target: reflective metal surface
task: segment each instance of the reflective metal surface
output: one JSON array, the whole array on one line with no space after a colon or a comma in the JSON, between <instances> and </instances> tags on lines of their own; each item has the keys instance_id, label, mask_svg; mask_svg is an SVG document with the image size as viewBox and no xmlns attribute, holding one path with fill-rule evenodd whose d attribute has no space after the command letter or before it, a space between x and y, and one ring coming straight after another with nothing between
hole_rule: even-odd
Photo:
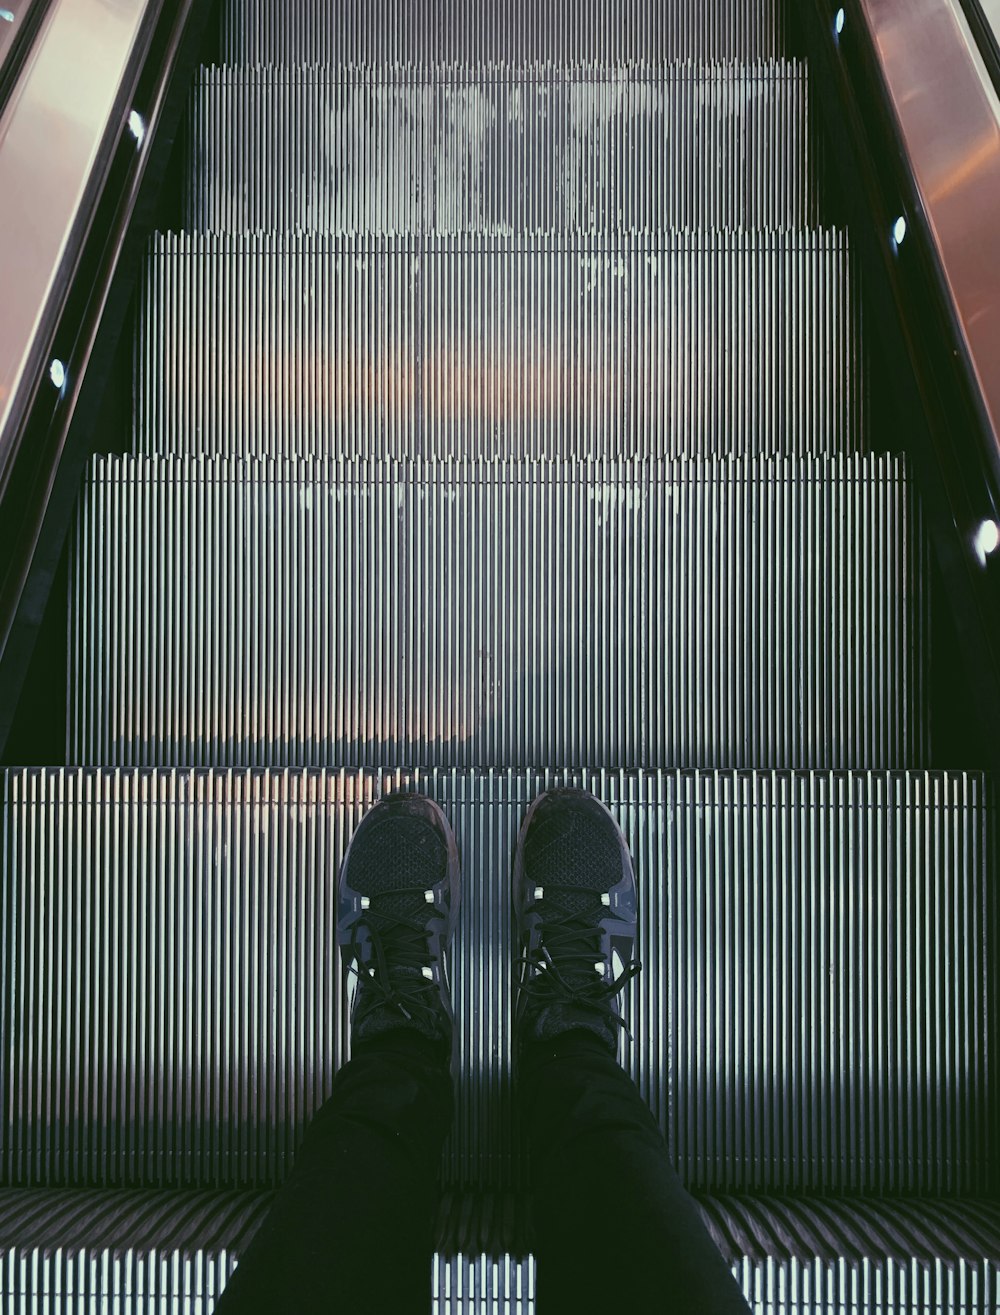
<instances>
[{"instance_id":1,"label":"reflective metal surface","mask_svg":"<svg viewBox=\"0 0 1000 1315\"><path fill-rule=\"evenodd\" d=\"M996 475L1000 479L1000 100L979 53L958 0L859 0L871 31L927 221L958 316L959 326L993 428L994 444L991 454Z\"/></svg>"},{"instance_id":2,"label":"reflective metal surface","mask_svg":"<svg viewBox=\"0 0 1000 1315\"><path fill-rule=\"evenodd\" d=\"M917 770L928 760L926 543L906 459L870 451L855 281L845 233L811 226L824 218L798 66L787 81L775 65L782 23L778 0L297 0L234 0L223 6L223 50L276 68L205 73L197 95L188 220L229 231L164 235L153 242L136 340L136 455L95 458L80 506L71 559L69 753L95 767L0 772L0 930L16 952L0 960L0 1015L10 1028L0 1091L4 1179L29 1186L31 1231L10 1222L24 1206L0 1192L0 1290L26 1315L29 1284L94 1286L132 1313L143 1289L205 1314L349 1051L347 1005L332 936L338 863L364 810L389 789L421 790L443 803L459 836L466 890L450 968L456 1011L456 1102L434 1267L435 1315L531 1314L535 1264L511 1226L526 1181L512 1082L511 843L528 802L545 785L583 784L608 801L637 861L641 976L627 988L622 1056L670 1151L754 1307L788 1315L881 1314L997 1306L1000 1211L973 1201L997 1183L992 811L981 774Z\"/></svg>"},{"instance_id":3,"label":"reflective metal surface","mask_svg":"<svg viewBox=\"0 0 1000 1315\"><path fill-rule=\"evenodd\" d=\"M837 455L866 450L865 361L851 249L845 232L825 229L733 232L695 229L580 235L519 233L511 237L392 237L286 233L163 234L151 246L136 357L136 450L158 454L314 456L362 455L435 458Z\"/></svg>"},{"instance_id":4,"label":"reflective metal surface","mask_svg":"<svg viewBox=\"0 0 1000 1315\"><path fill-rule=\"evenodd\" d=\"M115 138L122 127L110 117L150 0L54 0L25 71L0 121L0 455L0 488L2 492L13 453L13 434L19 417L40 381L48 388L48 360L37 356L36 335L41 324L52 324L65 295L63 264L71 245L82 241L81 216L85 220L92 171L110 135Z\"/></svg>"},{"instance_id":5,"label":"reflective metal surface","mask_svg":"<svg viewBox=\"0 0 1000 1315\"><path fill-rule=\"evenodd\" d=\"M640 913L635 955L644 967L622 996L621 1062L649 1107L684 1185L709 1192L987 1192L997 1172L997 1130L991 1114L997 1018L988 973L996 933L989 906L989 795L982 775L956 772L836 773L547 770L144 771L59 769L0 773L0 934L19 952L0 962L0 1014L9 1030L2 1092L3 1178L9 1184L267 1186L284 1178L306 1127L349 1054L348 1005L334 943L337 869L354 830L373 801L389 790L417 790L438 800L453 823L462 858L464 895L449 968L455 1009L456 1116L441 1161L444 1187L482 1191L526 1186L511 1066L516 948L510 894L512 846L525 810L540 790L565 783L591 789L613 809L634 855Z\"/></svg>"},{"instance_id":6,"label":"reflective metal surface","mask_svg":"<svg viewBox=\"0 0 1000 1315\"><path fill-rule=\"evenodd\" d=\"M24 32L27 24L34 21L39 10L43 10L49 0L0 0L0 86L10 71L6 67L7 60L16 49L20 35Z\"/></svg>"},{"instance_id":7,"label":"reflective metal surface","mask_svg":"<svg viewBox=\"0 0 1000 1315\"><path fill-rule=\"evenodd\" d=\"M393 65L409 62L473 62L481 66L507 61L555 60L561 62L735 59L752 60L780 53L785 0L615 0L459 0L293 0L228 0L223 7L223 58L234 63L267 64Z\"/></svg>"},{"instance_id":8,"label":"reflective metal surface","mask_svg":"<svg viewBox=\"0 0 1000 1315\"><path fill-rule=\"evenodd\" d=\"M383 71L374 80L366 69L257 67L205 69L194 97L191 151L194 167L188 225L206 231L296 230L345 233L566 234L652 231L670 228L799 228L819 222L818 174L813 165L806 67L799 61L768 60L752 63L592 64L578 68L547 65L432 65Z\"/></svg>"},{"instance_id":9,"label":"reflective metal surface","mask_svg":"<svg viewBox=\"0 0 1000 1315\"><path fill-rule=\"evenodd\" d=\"M71 562L71 761L90 764L207 766L408 765L511 767L526 763L574 766L904 767L927 759L924 539L919 509L902 458L841 456L836 458L512 462L114 457L94 459L84 493Z\"/></svg>"},{"instance_id":10,"label":"reflective metal surface","mask_svg":"<svg viewBox=\"0 0 1000 1315\"><path fill-rule=\"evenodd\" d=\"M755 1309L787 1315L912 1315L916 1312L980 1315L995 1310L1000 1276L1000 1204L968 1197L910 1202L873 1198L863 1201L829 1197L818 1203L793 1198L717 1196L700 1201L709 1230ZM259 1192L60 1189L49 1191L0 1190L0 1299L4 1315L20 1310L25 1273L48 1291L73 1289L77 1300L68 1310L105 1303L119 1315L149 1315L150 1309L182 1309L189 1315L205 1315L266 1214L273 1195ZM469 1311L533 1315L537 1266L532 1255L497 1254L488 1231L456 1246L447 1234L432 1261L433 1315L469 1315ZM491 1194L472 1202L446 1194L443 1204L446 1215L468 1219L475 1234L481 1219L522 1205Z\"/></svg>"}]
</instances>

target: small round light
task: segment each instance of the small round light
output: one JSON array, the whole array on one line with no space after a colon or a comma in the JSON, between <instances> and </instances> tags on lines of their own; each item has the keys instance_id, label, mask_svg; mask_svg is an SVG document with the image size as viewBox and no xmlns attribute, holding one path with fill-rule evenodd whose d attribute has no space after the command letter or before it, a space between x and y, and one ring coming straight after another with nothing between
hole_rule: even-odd
<instances>
[{"instance_id":1,"label":"small round light","mask_svg":"<svg viewBox=\"0 0 1000 1315\"><path fill-rule=\"evenodd\" d=\"M904 216L900 215L896 220L893 226L893 237L897 247L902 244L906 236L907 230L907 224Z\"/></svg>"},{"instance_id":2,"label":"small round light","mask_svg":"<svg viewBox=\"0 0 1000 1315\"><path fill-rule=\"evenodd\" d=\"M977 530L975 538L975 545L981 561L996 552L1000 544L1000 527L994 520L988 519L982 522Z\"/></svg>"},{"instance_id":3,"label":"small round light","mask_svg":"<svg viewBox=\"0 0 1000 1315\"><path fill-rule=\"evenodd\" d=\"M145 135L145 124L143 118L136 110L131 110L128 120L128 129L140 145Z\"/></svg>"},{"instance_id":4,"label":"small round light","mask_svg":"<svg viewBox=\"0 0 1000 1315\"><path fill-rule=\"evenodd\" d=\"M840 36L844 29L846 18L845 9L842 7L837 10L834 24L836 35Z\"/></svg>"},{"instance_id":5,"label":"small round light","mask_svg":"<svg viewBox=\"0 0 1000 1315\"><path fill-rule=\"evenodd\" d=\"M50 378L53 384L57 389L61 389L65 382L66 374L65 367L62 361L56 358L52 360L49 369Z\"/></svg>"}]
</instances>

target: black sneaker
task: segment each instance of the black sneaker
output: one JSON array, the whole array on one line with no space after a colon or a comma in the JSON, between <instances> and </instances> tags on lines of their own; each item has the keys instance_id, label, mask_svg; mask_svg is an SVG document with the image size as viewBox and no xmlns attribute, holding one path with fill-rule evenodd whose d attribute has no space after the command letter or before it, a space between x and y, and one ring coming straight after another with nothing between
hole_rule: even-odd
<instances>
[{"instance_id":1,"label":"black sneaker","mask_svg":"<svg viewBox=\"0 0 1000 1315\"><path fill-rule=\"evenodd\" d=\"M637 889L631 858L624 836L608 809L588 791L564 788L543 792L530 806L518 837L513 866L513 897L515 922L523 951L514 1025L517 1046L529 1040L546 1040L572 1029L586 1029L597 1035L617 1056L619 1029L623 1027L617 994L642 968L631 960L637 925Z\"/></svg>"},{"instance_id":2,"label":"black sneaker","mask_svg":"<svg viewBox=\"0 0 1000 1315\"><path fill-rule=\"evenodd\" d=\"M454 1018L445 955L457 924L461 896L459 855L453 832L442 810L432 801L420 795L393 795L382 800L363 818L349 845L339 874L337 943L341 946L345 973L352 975L348 988L352 1039L365 1040L399 1028L410 1028L451 1046Z\"/></svg>"}]
</instances>

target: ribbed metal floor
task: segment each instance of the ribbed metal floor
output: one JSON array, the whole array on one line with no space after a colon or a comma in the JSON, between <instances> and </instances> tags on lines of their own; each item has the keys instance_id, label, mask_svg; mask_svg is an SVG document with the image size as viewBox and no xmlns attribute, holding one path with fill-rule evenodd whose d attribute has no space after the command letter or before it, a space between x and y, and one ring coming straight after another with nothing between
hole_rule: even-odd
<instances>
[{"instance_id":1,"label":"ribbed metal floor","mask_svg":"<svg viewBox=\"0 0 1000 1315\"><path fill-rule=\"evenodd\" d=\"M12 1046L3 1086L4 1180L10 1184L255 1185L277 1181L346 1054L347 1019L334 943L337 865L356 823L381 788L417 788L440 800L453 821L463 861L465 895L452 965L458 1068L455 1126L444 1155L447 1185L472 1189L522 1185L510 1083L512 964L509 879L511 847L527 804L546 783L584 783L606 799L620 819L638 865L641 975L625 992L623 1009L636 1043L623 1038L623 1062L656 1116L684 1182L713 1190L986 1193L996 1181L996 1004L990 979L996 927L995 893L989 890L992 819L981 778L960 774L205 772L9 771L3 777L3 934L16 953L4 961L1 1011Z\"/></svg>"},{"instance_id":2,"label":"ribbed metal floor","mask_svg":"<svg viewBox=\"0 0 1000 1315\"><path fill-rule=\"evenodd\" d=\"M136 349L136 450L163 454L380 455L435 457L840 454L865 446L863 356L847 238L839 231L714 233L698 232L595 238L394 238L267 234L166 235L153 239Z\"/></svg>"},{"instance_id":3,"label":"ribbed metal floor","mask_svg":"<svg viewBox=\"0 0 1000 1315\"><path fill-rule=\"evenodd\" d=\"M947 1311L952 1315L979 1315L996 1310L1000 1292L1000 1208L996 1203L967 1198L914 1202L830 1199L819 1203L783 1198L716 1197L701 1201L707 1224L757 1310L837 1315L851 1309L870 1315ZM193 1315L207 1312L270 1204L272 1194L247 1192L93 1191L79 1190L0 1192L0 1228L7 1249L0 1254L0 1311L21 1310L18 1294L74 1290L82 1300L107 1297L121 1315L147 1315L154 1297L169 1308L178 1301ZM534 1309L535 1263L520 1251L499 1260L463 1245L446 1230L434 1259L435 1315L464 1315L471 1308L527 1315ZM448 1220L485 1214L480 1202L444 1201L442 1213ZM495 1214L520 1214L519 1200L501 1199Z\"/></svg>"},{"instance_id":4,"label":"ribbed metal floor","mask_svg":"<svg viewBox=\"0 0 1000 1315\"><path fill-rule=\"evenodd\" d=\"M642 975L627 988L622 1056L757 1315L1000 1315L997 806L994 785L973 772L930 772L928 550L907 466L870 427L858 279L847 234L826 225L805 65L787 60L780 0L295 0L230 0L222 6L223 69L203 70L193 96L186 232L153 239L136 322L134 455L93 461L71 539L67 754L77 767L0 772L0 1313L210 1312L350 1048L334 926L337 864L362 813L387 788L420 789L440 800L455 823L466 896L453 957L458 1085L435 1258L435 1312L532 1315L535 1277L511 1072L510 846L532 796L556 782L592 787L619 816L637 863Z\"/></svg>"},{"instance_id":5,"label":"ribbed metal floor","mask_svg":"<svg viewBox=\"0 0 1000 1315\"><path fill-rule=\"evenodd\" d=\"M623 0L612 6L604 0L370 0L366 3L335 4L318 0L231 0L223 6L223 55L228 63L270 63L391 64L410 60L491 63L503 61L659 61L678 58L736 58L752 60L781 53L785 5L779 0Z\"/></svg>"},{"instance_id":6,"label":"ribbed metal floor","mask_svg":"<svg viewBox=\"0 0 1000 1315\"><path fill-rule=\"evenodd\" d=\"M522 463L271 462L110 457L96 459L87 481L72 560L70 762L133 765L456 765L902 767L925 756L925 543L903 459L888 457L754 461L538 464Z\"/></svg>"},{"instance_id":7,"label":"ribbed metal floor","mask_svg":"<svg viewBox=\"0 0 1000 1315\"><path fill-rule=\"evenodd\" d=\"M390 71L325 67L214 68L203 71L195 94L190 147L194 164L187 227L233 231L290 230L384 234L627 231L679 228L802 227L820 222L804 65L772 60L756 64L676 64L660 67L598 64L566 70L545 65L404 67Z\"/></svg>"}]
</instances>

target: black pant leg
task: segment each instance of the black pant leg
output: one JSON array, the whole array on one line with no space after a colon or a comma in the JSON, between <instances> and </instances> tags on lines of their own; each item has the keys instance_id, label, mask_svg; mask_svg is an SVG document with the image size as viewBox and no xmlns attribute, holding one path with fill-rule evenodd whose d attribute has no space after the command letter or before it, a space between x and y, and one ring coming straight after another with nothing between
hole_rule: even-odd
<instances>
[{"instance_id":1,"label":"black pant leg","mask_svg":"<svg viewBox=\"0 0 1000 1315\"><path fill-rule=\"evenodd\" d=\"M710 1235L695 1203L680 1183L655 1120L628 1074L594 1035L575 1029L545 1043L533 1042L522 1051L519 1073L520 1122L528 1156L535 1238L538 1315L610 1311L677 1312L686 1315L749 1315L742 1293Z\"/></svg>"},{"instance_id":2,"label":"black pant leg","mask_svg":"<svg viewBox=\"0 0 1000 1315\"><path fill-rule=\"evenodd\" d=\"M439 1202L441 1152L452 1118L454 1097L448 1058L441 1047L413 1031L401 1030L355 1045L353 1058L336 1074L332 1093L311 1122L292 1169L269 1214L249 1246L216 1308L223 1315L373 1311L429 1315L432 1299L433 1228Z\"/></svg>"}]
</instances>

